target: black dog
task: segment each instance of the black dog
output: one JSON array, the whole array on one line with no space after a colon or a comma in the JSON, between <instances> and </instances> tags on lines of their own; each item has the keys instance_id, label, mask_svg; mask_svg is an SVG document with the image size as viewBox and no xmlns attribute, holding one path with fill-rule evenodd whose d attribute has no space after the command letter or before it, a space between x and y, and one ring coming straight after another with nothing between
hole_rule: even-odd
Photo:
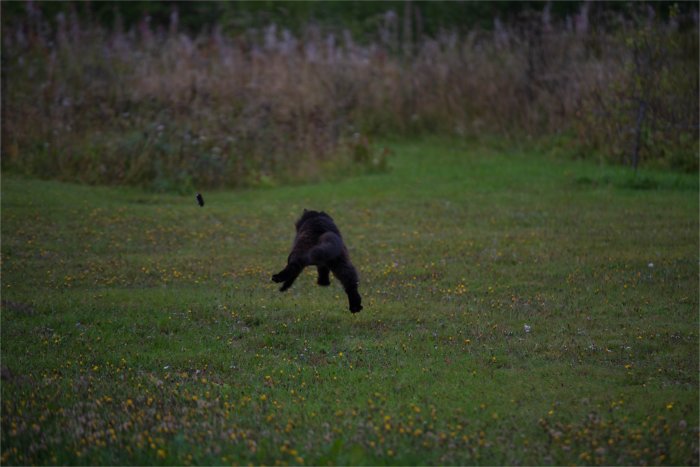
<instances>
[{"instance_id":1,"label":"black dog","mask_svg":"<svg viewBox=\"0 0 700 467\"><path fill-rule=\"evenodd\" d=\"M318 273L317 283L322 286L330 285L330 271L341 282L348 297L350 311L356 313L363 309L358 291L358 274L350 259L340 233L330 216L324 212L311 211L305 209L302 215L296 223L296 235L291 252L288 258L286 267L278 273L272 276L272 281L283 284L279 291L284 291L291 287L295 280L306 266L316 265Z\"/></svg>"}]
</instances>

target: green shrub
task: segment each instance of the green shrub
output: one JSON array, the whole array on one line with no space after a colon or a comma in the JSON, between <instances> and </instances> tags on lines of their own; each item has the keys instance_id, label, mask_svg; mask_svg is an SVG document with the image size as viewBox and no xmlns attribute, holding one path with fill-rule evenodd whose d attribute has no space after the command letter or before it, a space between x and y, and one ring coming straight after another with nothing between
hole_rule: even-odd
<instances>
[{"instance_id":1,"label":"green shrub","mask_svg":"<svg viewBox=\"0 0 700 467\"><path fill-rule=\"evenodd\" d=\"M583 103L581 118L577 120L584 145L604 154L608 160L629 165L636 169L641 163L648 166L694 172L698 170L698 105L699 99L698 38L697 31L680 31L676 22L678 11L675 5L670 7L671 23L665 24L646 12L646 17L639 11L612 36L609 47L616 52L610 54L611 63L607 65L605 78L594 85L591 99Z\"/></svg>"}]
</instances>

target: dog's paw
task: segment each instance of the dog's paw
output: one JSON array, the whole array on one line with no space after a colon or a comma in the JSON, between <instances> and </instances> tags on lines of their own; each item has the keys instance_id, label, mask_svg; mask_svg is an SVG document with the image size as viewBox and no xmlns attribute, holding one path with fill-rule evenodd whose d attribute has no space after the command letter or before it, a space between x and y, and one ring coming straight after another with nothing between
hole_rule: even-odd
<instances>
[{"instance_id":1,"label":"dog's paw","mask_svg":"<svg viewBox=\"0 0 700 467\"><path fill-rule=\"evenodd\" d=\"M356 313L361 311L363 308L363 306L359 304L352 304L349 309L352 313Z\"/></svg>"},{"instance_id":2,"label":"dog's paw","mask_svg":"<svg viewBox=\"0 0 700 467\"><path fill-rule=\"evenodd\" d=\"M280 287L279 291L282 292L283 292L290 288L292 284L287 282L286 282Z\"/></svg>"},{"instance_id":3,"label":"dog's paw","mask_svg":"<svg viewBox=\"0 0 700 467\"><path fill-rule=\"evenodd\" d=\"M276 283L284 282L285 279L282 273L277 273L272 276L272 281Z\"/></svg>"},{"instance_id":4,"label":"dog's paw","mask_svg":"<svg viewBox=\"0 0 700 467\"><path fill-rule=\"evenodd\" d=\"M317 280L317 284L320 286L329 286L331 282L330 283L330 279L326 278L324 279L320 278Z\"/></svg>"}]
</instances>

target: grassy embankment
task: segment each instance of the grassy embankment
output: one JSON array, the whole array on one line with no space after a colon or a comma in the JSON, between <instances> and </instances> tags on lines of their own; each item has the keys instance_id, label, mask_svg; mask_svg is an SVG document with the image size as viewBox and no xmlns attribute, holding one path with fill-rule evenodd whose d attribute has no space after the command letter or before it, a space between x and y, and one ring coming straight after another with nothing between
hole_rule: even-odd
<instances>
[{"instance_id":1,"label":"grassy embankment","mask_svg":"<svg viewBox=\"0 0 700 467\"><path fill-rule=\"evenodd\" d=\"M647 172L632 180L627 170L559 160L520 151L486 149L452 141L394 143L393 171L334 182L245 191L205 193L206 206L199 209L193 197L153 194L129 188L99 188L25 179L4 174L2 188L2 464L55 463L102 464L335 463L458 464L547 463L698 464L698 194L696 177ZM310 269L283 295L269 277L283 266L293 234L293 222L304 207L326 210L334 216L360 269L365 310L351 316L339 284L319 288ZM658 189L633 189L652 184Z\"/></svg>"}]
</instances>

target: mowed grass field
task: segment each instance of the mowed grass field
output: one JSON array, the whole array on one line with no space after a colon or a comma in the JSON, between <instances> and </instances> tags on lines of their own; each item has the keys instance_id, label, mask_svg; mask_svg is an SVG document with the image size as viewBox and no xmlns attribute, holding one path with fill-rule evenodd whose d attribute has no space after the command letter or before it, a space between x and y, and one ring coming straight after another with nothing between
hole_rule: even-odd
<instances>
[{"instance_id":1,"label":"mowed grass field","mask_svg":"<svg viewBox=\"0 0 700 467\"><path fill-rule=\"evenodd\" d=\"M629 169L604 167L507 148L488 147L451 140L429 139L392 143L391 171L316 184L203 194L207 205L200 209L192 196L147 193L136 189L91 187L2 176L2 464L698 464L698 177L643 171L634 179ZM318 288L314 270L307 269L288 292L280 293L269 277L283 267L294 235L293 224L304 208L324 210L334 216L360 272L364 311L352 315L339 282Z\"/></svg>"}]
</instances>

